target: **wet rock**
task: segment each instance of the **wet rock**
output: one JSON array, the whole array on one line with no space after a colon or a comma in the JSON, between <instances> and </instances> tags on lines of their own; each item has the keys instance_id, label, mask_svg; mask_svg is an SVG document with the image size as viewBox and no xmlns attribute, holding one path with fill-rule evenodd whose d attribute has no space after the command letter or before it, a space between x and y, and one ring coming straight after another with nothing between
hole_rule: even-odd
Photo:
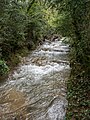
<instances>
[{"instance_id":1,"label":"wet rock","mask_svg":"<svg viewBox=\"0 0 90 120\"><path fill-rule=\"evenodd\" d=\"M15 89L13 89L9 90L4 96L4 99L2 105L3 103L3 107L2 116L6 116L10 114L12 115L13 114L18 111L18 113L22 112L26 112L22 110L22 109L25 104L25 99L24 94L20 92ZM16 120L20 120L16 118L19 118L17 117L15 117ZM22 113L21 115L19 117L21 117Z\"/></svg>"}]
</instances>

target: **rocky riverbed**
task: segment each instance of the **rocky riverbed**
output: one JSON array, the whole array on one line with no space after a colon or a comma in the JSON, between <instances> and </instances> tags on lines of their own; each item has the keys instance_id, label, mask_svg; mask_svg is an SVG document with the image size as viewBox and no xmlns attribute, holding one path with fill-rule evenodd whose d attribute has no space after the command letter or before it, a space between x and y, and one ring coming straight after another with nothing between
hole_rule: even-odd
<instances>
[{"instance_id":1,"label":"rocky riverbed","mask_svg":"<svg viewBox=\"0 0 90 120\"><path fill-rule=\"evenodd\" d=\"M66 106L67 108L68 103L66 99L66 93L67 91L66 82L68 78L70 69L69 66L68 56L67 55L69 50L69 46L64 44L61 40L56 39L55 41L51 42L48 41L44 42L44 44L40 46L35 50L27 57L23 59L22 60L21 64L14 70L12 74L10 74L8 79L2 83L0 83L0 120L64 120L65 115L66 111Z\"/></svg>"}]
</instances>

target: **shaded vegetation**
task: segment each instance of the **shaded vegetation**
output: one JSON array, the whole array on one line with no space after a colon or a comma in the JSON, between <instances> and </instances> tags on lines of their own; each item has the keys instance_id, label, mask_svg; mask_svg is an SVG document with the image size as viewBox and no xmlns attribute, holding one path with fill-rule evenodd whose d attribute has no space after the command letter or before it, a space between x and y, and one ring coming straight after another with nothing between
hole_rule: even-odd
<instances>
[{"instance_id":1,"label":"shaded vegetation","mask_svg":"<svg viewBox=\"0 0 90 120\"><path fill-rule=\"evenodd\" d=\"M49 3L50 1L50 7L55 7L58 11L58 16L55 23L56 25L56 31L66 37L66 36L69 37L70 51L70 64L71 70L70 81L69 79L67 85L68 89L68 94L67 96L69 103L67 114L67 120L89 120L90 118L90 97L90 82L89 84L90 77L90 73L89 75L90 69L90 1L88 0L58 0L52 1L54 0L48 0Z\"/></svg>"},{"instance_id":2,"label":"shaded vegetation","mask_svg":"<svg viewBox=\"0 0 90 120\"><path fill-rule=\"evenodd\" d=\"M90 118L90 109L89 111L90 105L90 86L89 88L90 84L89 82L90 78L90 73L89 75L90 69L90 0L37 0L30 0L32 1L26 0L1 0L0 3L0 56L0 60L1 74L7 73L5 72L9 70L6 64L3 60L8 61L7 64L9 63L9 65L14 57L15 62L13 63L18 64L19 60L18 56L22 54L28 53L28 50L30 50L34 48L38 43L42 43L42 42L45 37L54 33L57 33L65 37L69 37L70 51L70 62L71 72L70 79L67 84L68 90L68 96L67 96L69 103L67 115L67 120L75 119L76 120L89 120ZM24 53L23 51L23 49L25 49Z\"/></svg>"},{"instance_id":3,"label":"shaded vegetation","mask_svg":"<svg viewBox=\"0 0 90 120\"><path fill-rule=\"evenodd\" d=\"M52 28L53 30L53 27L51 27L50 23L47 19L50 14L47 15L48 8L45 5L43 1L33 0L29 1L25 0L1 0L0 3L0 40L0 60L5 60L6 62L6 64L15 66L20 62L19 57L20 56L22 56L28 53L30 49L31 50L34 49L38 44L43 42L44 36L50 34ZM49 30L50 32L47 31Z\"/></svg>"},{"instance_id":4,"label":"shaded vegetation","mask_svg":"<svg viewBox=\"0 0 90 120\"><path fill-rule=\"evenodd\" d=\"M0 60L0 75L6 74L9 70L8 66L6 65L5 61Z\"/></svg>"}]
</instances>

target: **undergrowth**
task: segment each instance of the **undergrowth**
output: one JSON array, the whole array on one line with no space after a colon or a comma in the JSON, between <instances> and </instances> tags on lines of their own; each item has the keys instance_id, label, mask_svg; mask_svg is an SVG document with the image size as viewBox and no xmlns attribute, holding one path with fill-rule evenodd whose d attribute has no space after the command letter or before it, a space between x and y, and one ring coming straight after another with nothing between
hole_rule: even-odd
<instances>
[{"instance_id":1,"label":"undergrowth","mask_svg":"<svg viewBox=\"0 0 90 120\"><path fill-rule=\"evenodd\" d=\"M75 75L72 75L68 81L67 86L68 86L68 90L67 97L69 103L68 104L68 108L66 118L67 116L66 120L90 120L90 85L89 78L81 78L83 77L79 78L75 77Z\"/></svg>"}]
</instances>

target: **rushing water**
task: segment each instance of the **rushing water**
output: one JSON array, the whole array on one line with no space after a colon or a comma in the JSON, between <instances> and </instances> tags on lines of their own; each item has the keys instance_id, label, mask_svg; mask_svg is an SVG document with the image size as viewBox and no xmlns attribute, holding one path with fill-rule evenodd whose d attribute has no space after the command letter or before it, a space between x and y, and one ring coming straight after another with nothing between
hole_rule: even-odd
<instances>
[{"instance_id":1,"label":"rushing water","mask_svg":"<svg viewBox=\"0 0 90 120\"><path fill-rule=\"evenodd\" d=\"M0 84L0 120L64 120L67 105L66 94L66 85L65 83L68 78L69 72L69 64L67 55L69 48L68 50L68 46L61 42L63 41L55 40L54 42L50 42L48 41L43 44L30 54L27 58L22 58L22 62L19 66L9 77L6 81Z\"/></svg>"}]
</instances>

